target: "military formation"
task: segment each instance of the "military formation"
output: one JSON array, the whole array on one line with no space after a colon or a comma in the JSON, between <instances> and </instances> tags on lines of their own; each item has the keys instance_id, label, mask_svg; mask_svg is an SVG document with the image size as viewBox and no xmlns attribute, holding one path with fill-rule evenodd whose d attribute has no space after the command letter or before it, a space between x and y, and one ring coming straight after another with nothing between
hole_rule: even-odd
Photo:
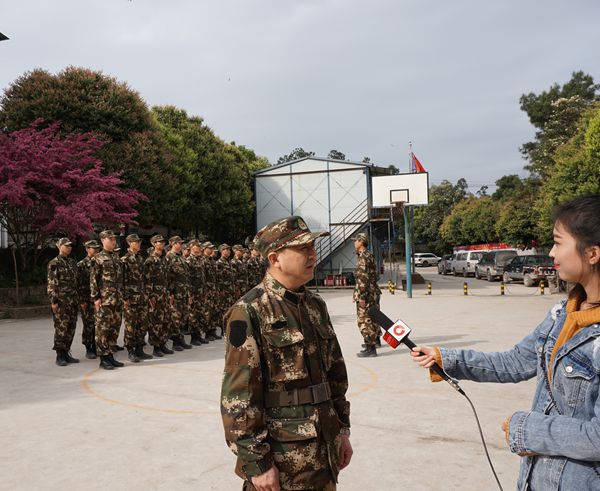
<instances>
[{"instance_id":1,"label":"military formation","mask_svg":"<svg viewBox=\"0 0 600 491\"><path fill-rule=\"evenodd\" d=\"M185 243L180 236L173 236L167 241L160 235L151 236L147 257L142 256L142 239L136 234L127 235L125 239L127 250L122 256L116 235L112 231L106 230L99 234L99 240L85 241L86 257L77 263L71 258L72 242L67 238L60 238L56 244L60 254L48 263L48 292L54 320L54 347L57 365L62 366L79 362L70 353L79 312L83 323L82 339L88 359L100 358L100 367L109 370L125 365L114 357L116 351L127 350L129 360L134 363L155 357L161 357L221 339L223 334L223 317L229 307L262 279L265 273L264 261L251 245L249 250L240 245L230 246L222 243L217 249L212 243L193 239ZM116 344L124 324L124 348ZM151 346L152 354L143 351L147 343ZM190 343L186 342L186 335L190 335Z\"/></svg>"}]
</instances>

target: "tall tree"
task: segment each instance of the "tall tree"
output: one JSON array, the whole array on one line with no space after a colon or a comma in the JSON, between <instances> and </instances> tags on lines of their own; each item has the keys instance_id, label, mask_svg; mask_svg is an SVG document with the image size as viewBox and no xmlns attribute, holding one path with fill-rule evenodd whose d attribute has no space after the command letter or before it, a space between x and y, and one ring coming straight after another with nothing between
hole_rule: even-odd
<instances>
[{"instance_id":1,"label":"tall tree","mask_svg":"<svg viewBox=\"0 0 600 491\"><path fill-rule=\"evenodd\" d=\"M331 150L330 150L327 157L330 159L342 160L346 160L346 155L338 150L333 149Z\"/></svg>"},{"instance_id":2,"label":"tall tree","mask_svg":"<svg viewBox=\"0 0 600 491\"><path fill-rule=\"evenodd\" d=\"M280 164L288 162L293 161L306 157L311 157L315 155L315 153L311 151L306 151L301 147L297 147L289 154L283 156L278 159L277 164Z\"/></svg>"}]
</instances>

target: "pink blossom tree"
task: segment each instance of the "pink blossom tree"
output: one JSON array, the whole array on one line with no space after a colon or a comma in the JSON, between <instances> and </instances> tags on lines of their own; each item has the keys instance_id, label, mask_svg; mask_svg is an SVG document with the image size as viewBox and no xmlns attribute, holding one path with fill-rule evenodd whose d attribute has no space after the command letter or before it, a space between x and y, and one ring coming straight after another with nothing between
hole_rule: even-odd
<instances>
[{"instance_id":1,"label":"pink blossom tree","mask_svg":"<svg viewBox=\"0 0 600 491\"><path fill-rule=\"evenodd\" d=\"M94 231L94 225L113 225L119 222L134 223L137 213L135 206L147 197L137 191L123 188L119 174L103 174L103 163L95 156L104 143L91 133L60 134L58 122L43 129L37 120L31 127L9 133L0 134L0 222L6 229L21 262L21 269L25 269L29 262L27 258L33 255L33 265L37 262L40 251L50 238L63 234L73 240L90 237Z\"/></svg>"}]
</instances>

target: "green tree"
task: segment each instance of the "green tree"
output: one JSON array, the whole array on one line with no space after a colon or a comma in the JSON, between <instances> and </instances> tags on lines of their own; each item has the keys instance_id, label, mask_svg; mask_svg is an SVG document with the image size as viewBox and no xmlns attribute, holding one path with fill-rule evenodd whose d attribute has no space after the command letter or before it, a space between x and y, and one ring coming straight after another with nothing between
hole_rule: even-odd
<instances>
[{"instance_id":1,"label":"green tree","mask_svg":"<svg viewBox=\"0 0 600 491\"><path fill-rule=\"evenodd\" d=\"M297 147L289 154L283 156L278 159L277 164L280 164L288 162L293 161L306 157L311 157L315 155L315 153L311 151L306 151L301 147Z\"/></svg>"},{"instance_id":2,"label":"green tree","mask_svg":"<svg viewBox=\"0 0 600 491\"><path fill-rule=\"evenodd\" d=\"M495 181L496 186L497 186L496 190L492 195L493 198L497 200L502 200L517 195L522 192L525 186L521 178L517 175L506 175L502 177Z\"/></svg>"},{"instance_id":3,"label":"green tree","mask_svg":"<svg viewBox=\"0 0 600 491\"><path fill-rule=\"evenodd\" d=\"M491 197L487 196L478 198L471 196L457 204L449 215L445 217L440 230L443 239L449 243L455 245L462 245L490 243L499 241L495 226L499 216L499 206Z\"/></svg>"},{"instance_id":4,"label":"green tree","mask_svg":"<svg viewBox=\"0 0 600 491\"><path fill-rule=\"evenodd\" d=\"M331 150L330 150L327 157L330 159L342 160L346 160L346 155L338 150L333 149Z\"/></svg>"}]
</instances>

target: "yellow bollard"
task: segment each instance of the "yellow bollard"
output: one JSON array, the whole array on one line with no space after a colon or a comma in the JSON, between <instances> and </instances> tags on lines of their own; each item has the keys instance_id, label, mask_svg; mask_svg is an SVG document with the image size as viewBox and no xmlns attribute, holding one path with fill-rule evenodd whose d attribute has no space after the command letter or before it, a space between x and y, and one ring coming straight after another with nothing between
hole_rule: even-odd
<instances>
[{"instance_id":1,"label":"yellow bollard","mask_svg":"<svg viewBox=\"0 0 600 491\"><path fill-rule=\"evenodd\" d=\"M466 282L463 283L463 287L464 295L467 296L468 296L468 283Z\"/></svg>"},{"instance_id":2,"label":"yellow bollard","mask_svg":"<svg viewBox=\"0 0 600 491\"><path fill-rule=\"evenodd\" d=\"M390 293L390 294L394 295L395 293L396 286L395 282L391 281L388 281L388 290Z\"/></svg>"},{"instance_id":3,"label":"yellow bollard","mask_svg":"<svg viewBox=\"0 0 600 491\"><path fill-rule=\"evenodd\" d=\"M544 295L545 293L545 284L544 280L541 280L540 283L540 295Z\"/></svg>"},{"instance_id":4,"label":"yellow bollard","mask_svg":"<svg viewBox=\"0 0 600 491\"><path fill-rule=\"evenodd\" d=\"M505 285L503 281L501 281L500 284L500 295L505 295Z\"/></svg>"},{"instance_id":5,"label":"yellow bollard","mask_svg":"<svg viewBox=\"0 0 600 491\"><path fill-rule=\"evenodd\" d=\"M428 282L427 287L427 295L432 295L432 283L430 282Z\"/></svg>"}]
</instances>

